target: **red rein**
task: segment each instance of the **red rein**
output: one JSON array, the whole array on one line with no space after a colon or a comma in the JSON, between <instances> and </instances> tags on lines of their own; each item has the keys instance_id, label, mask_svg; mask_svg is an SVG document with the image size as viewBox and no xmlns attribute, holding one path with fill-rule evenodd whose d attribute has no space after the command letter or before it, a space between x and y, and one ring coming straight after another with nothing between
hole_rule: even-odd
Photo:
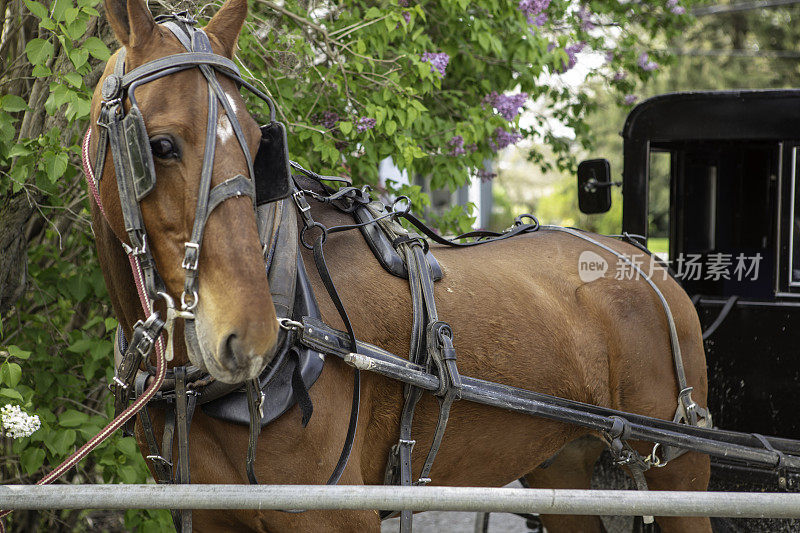
<instances>
[{"instance_id":1,"label":"red rein","mask_svg":"<svg viewBox=\"0 0 800 533\"><path fill-rule=\"evenodd\" d=\"M95 436L88 441L56 468L35 484L39 485L50 484L65 473L136 414L155 394L160 389L166 374L166 361L164 355L163 335L160 335L155 344L157 359L156 374L150 386L126 409ZM87 182L95 202L100 209L104 217L106 217L94 179L94 174L89 159L88 150L91 137L91 129L88 129L83 141L82 152L82 163ZM151 303L144 290L141 271L138 259L132 254L128 255L141 304L147 317L152 313ZM0 511L0 518L7 516L13 511ZM5 532L2 521L0 521L0 533Z\"/></svg>"}]
</instances>

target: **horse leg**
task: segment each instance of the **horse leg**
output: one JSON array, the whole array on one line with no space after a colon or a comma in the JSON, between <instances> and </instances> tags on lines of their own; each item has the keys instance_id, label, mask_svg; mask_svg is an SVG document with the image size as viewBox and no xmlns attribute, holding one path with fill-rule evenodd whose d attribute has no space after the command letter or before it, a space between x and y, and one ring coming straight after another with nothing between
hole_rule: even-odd
<instances>
[{"instance_id":1,"label":"horse leg","mask_svg":"<svg viewBox=\"0 0 800 533\"><path fill-rule=\"evenodd\" d=\"M302 513L284 513L276 511L263 511L259 512L243 511L234 519L228 515L211 510L193 512L193 532L198 533L255 532L259 533L292 531L315 532L349 532L380 533L380 519L376 511L309 511Z\"/></svg>"},{"instance_id":2,"label":"horse leg","mask_svg":"<svg viewBox=\"0 0 800 533\"><path fill-rule=\"evenodd\" d=\"M649 490L706 491L710 476L710 459L708 455L697 453L686 453L673 460L664 468L651 468L645 472L645 476ZM660 527L663 533L692 531L693 532L712 532L711 526L709 517L656 517L656 521ZM640 454L646 450L640 449Z\"/></svg>"},{"instance_id":3,"label":"horse leg","mask_svg":"<svg viewBox=\"0 0 800 533\"><path fill-rule=\"evenodd\" d=\"M567 444L553 457L523 477L532 488L577 489L589 489L594 466L605 446L602 441L593 436L584 436ZM541 521L549 533L570 532L606 532L599 516L577 515L540 515Z\"/></svg>"}]
</instances>

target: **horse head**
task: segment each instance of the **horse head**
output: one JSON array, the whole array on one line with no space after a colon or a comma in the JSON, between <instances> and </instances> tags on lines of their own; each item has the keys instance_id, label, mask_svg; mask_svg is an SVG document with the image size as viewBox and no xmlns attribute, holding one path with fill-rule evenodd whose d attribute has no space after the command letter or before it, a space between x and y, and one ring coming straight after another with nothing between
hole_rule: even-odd
<instances>
[{"instance_id":1,"label":"horse head","mask_svg":"<svg viewBox=\"0 0 800 533\"><path fill-rule=\"evenodd\" d=\"M275 354L279 328L269 290L255 214L251 155L257 154L262 132L247 111L236 82L223 74L213 75L219 84L217 92L197 65L180 69L159 71L160 77L139 80L132 98L133 87L125 87L120 98L120 116L128 116L136 106L143 120L140 139L144 159L152 154L153 183L136 184L135 203L121 197L111 140L102 167L94 170L103 175L96 185L105 218L94 208L95 226L109 224L96 232L103 270L116 312L128 333L135 318L143 318L138 298L131 298L131 272L119 273L109 272L109 249L122 242L134 247L125 210L138 203L148 251L160 279L159 288L192 312L194 319L185 328L186 343L179 342L181 325L176 329L175 364L185 364L188 360L222 382L237 383L256 377ZM90 161L96 161L102 126L98 126L99 119L115 83L106 83L121 60L126 74L159 59L188 51L176 34L157 22L143 0L105 0L105 9L114 34L124 48L112 55L94 94L91 113ZM203 30L217 61L231 60L247 11L247 0L228 0ZM235 177L237 186L251 194L227 194L213 207L214 188ZM211 190L211 200L206 217L198 213L198 198L205 195L207 200ZM195 266L192 283L187 281L187 261ZM124 142L136 144L126 129ZM203 186L204 167L211 181ZM198 238L196 218L200 218L201 232ZM218 117L213 121L212 103ZM214 147L209 158L208 142Z\"/></svg>"}]
</instances>

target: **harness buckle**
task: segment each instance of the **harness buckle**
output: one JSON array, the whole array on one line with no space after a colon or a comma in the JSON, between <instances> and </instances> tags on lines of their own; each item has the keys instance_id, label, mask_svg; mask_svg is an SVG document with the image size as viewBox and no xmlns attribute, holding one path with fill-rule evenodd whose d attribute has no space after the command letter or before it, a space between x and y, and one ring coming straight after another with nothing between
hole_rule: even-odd
<instances>
[{"instance_id":1,"label":"harness buckle","mask_svg":"<svg viewBox=\"0 0 800 533\"><path fill-rule=\"evenodd\" d=\"M430 483L431 482L431 478L427 477L420 477L414 484L414 486L424 486Z\"/></svg>"},{"instance_id":2,"label":"harness buckle","mask_svg":"<svg viewBox=\"0 0 800 533\"><path fill-rule=\"evenodd\" d=\"M402 439L402 438L398 440L398 445L401 446L406 446L410 448L410 450L412 450L416 443L416 441L412 439L413 440L407 439Z\"/></svg>"},{"instance_id":3,"label":"harness buckle","mask_svg":"<svg viewBox=\"0 0 800 533\"><path fill-rule=\"evenodd\" d=\"M199 250L200 246L199 243L189 242L185 242L185 254L181 267L187 270L195 271L198 269L199 255Z\"/></svg>"},{"instance_id":4,"label":"harness buckle","mask_svg":"<svg viewBox=\"0 0 800 533\"><path fill-rule=\"evenodd\" d=\"M121 380L119 378L116 374L113 378L113 382L119 387L124 390L128 389L128 385L126 384ZM109 385L109 390L111 390L111 385Z\"/></svg>"},{"instance_id":5,"label":"harness buckle","mask_svg":"<svg viewBox=\"0 0 800 533\"><path fill-rule=\"evenodd\" d=\"M146 255L148 252L147 242L147 238L146 234L141 234L141 246L133 247L122 241L122 246L128 255L132 255L136 257L140 257Z\"/></svg>"},{"instance_id":6,"label":"harness buckle","mask_svg":"<svg viewBox=\"0 0 800 533\"><path fill-rule=\"evenodd\" d=\"M148 455L147 454L146 459L151 461L155 463L155 462L159 462L164 465L168 466L169 468L173 468L173 463L167 460L163 457L160 455Z\"/></svg>"},{"instance_id":7,"label":"harness buckle","mask_svg":"<svg viewBox=\"0 0 800 533\"><path fill-rule=\"evenodd\" d=\"M304 213L310 210L311 208L307 201L305 200L305 196L303 190L298 190L292 194L293 199L299 210Z\"/></svg>"},{"instance_id":8,"label":"harness buckle","mask_svg":"<svg viewBox=\"0 0 800 533\"><path fill-rule=\"evenodd\" d=\"M277 318L277 320L281 329L288 331L301 331L304 326L302 322L295 321L289 318L283 317Z\"/></svg>"}]
</instances>

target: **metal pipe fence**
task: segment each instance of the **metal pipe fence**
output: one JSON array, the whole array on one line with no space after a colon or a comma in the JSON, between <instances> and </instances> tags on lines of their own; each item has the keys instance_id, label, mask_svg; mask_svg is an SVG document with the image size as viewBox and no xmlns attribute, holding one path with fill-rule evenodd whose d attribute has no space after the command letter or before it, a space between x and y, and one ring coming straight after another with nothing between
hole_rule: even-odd
<instances>
[{"instance_id":1,"label":"metal pipe fence","mask_svg":"<svg viewBox=\"0 0 800 533\"><path fill-rule=\"evenodd\" d=\"M46 486L0 485L0 509L12 510L73 509L280 509L413 510L510 512L548 514L685 516L709 516L763 518L800 518L800 493L763 493L591 490L522 489L512 488L359 486L279 485L50 485Z\"/></svg>"}]
</instances>

